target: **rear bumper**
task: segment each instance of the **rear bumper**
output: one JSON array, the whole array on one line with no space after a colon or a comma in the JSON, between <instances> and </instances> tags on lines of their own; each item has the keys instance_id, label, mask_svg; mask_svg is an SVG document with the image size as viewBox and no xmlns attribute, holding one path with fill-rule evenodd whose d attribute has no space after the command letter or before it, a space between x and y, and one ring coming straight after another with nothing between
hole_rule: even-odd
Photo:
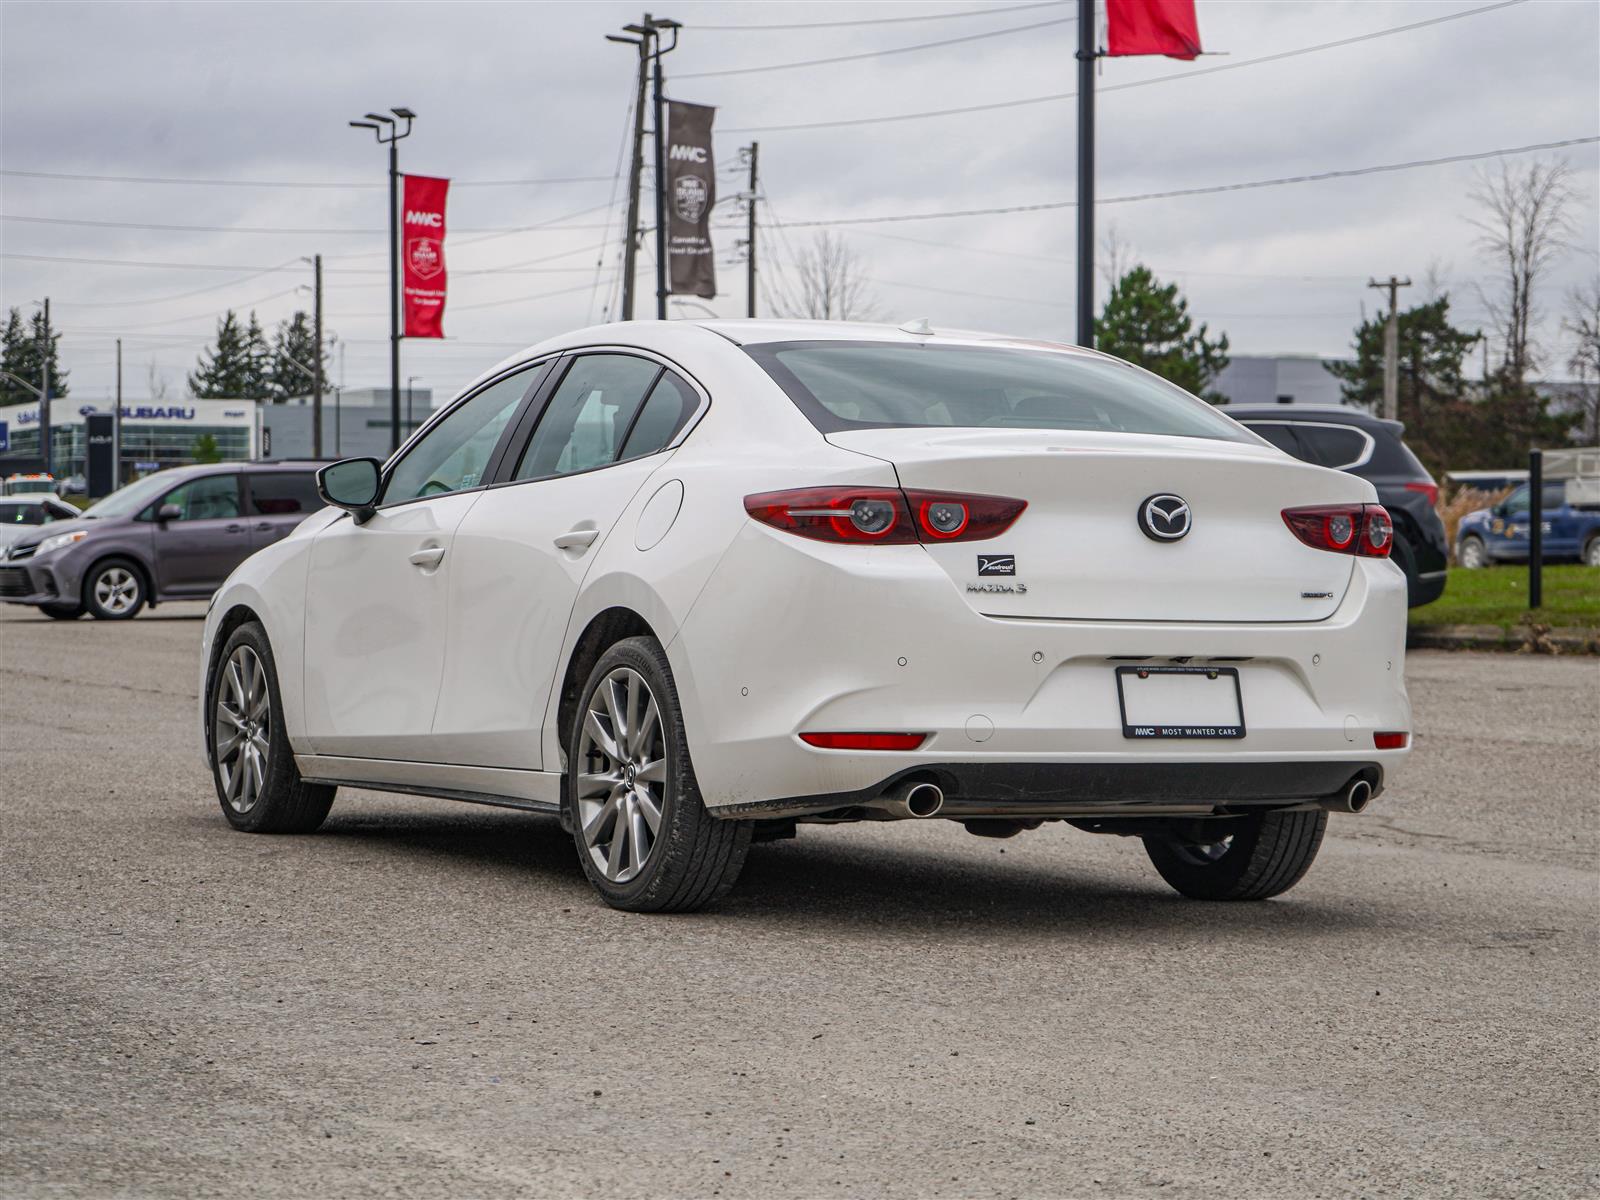
<instances>
[{"instance_id":1,"label":"rear bumper","mask_svg":"<svg viewBox=\"0 0 1600 1200\"><path fill-rule=\"evenodd\" d=\"M1410 731L1411 717L1403 680L1407 588L1404 575L1388 560L1357 559L1346 594L1327 621L1266 624L1076 621L992 618L977 614L920 546L844 547L792 538L751 524L738 535L669 647L701 795L709 808L731 816L777 802L834 808L916 771L939 771L973 795L1066 797L1076 793L1143 800L1189 794L1209 801L1307 799L1325 796L1367 766L1385 773L1409 751L1375 751L1374 731ZM1239 671L1247 734L1242 739L1134 741L1123 736L1114 670L1134 660L1226 665ZM928 735L916 752L818 750L799 740L801 731L909 732Z\"/></svg>"},{"instance_id":2,"label":"rear bumper","mask_svg":"<svg viewBox=\"0 0 1600 1200\"><path fill-rule=\"evenodd\" d=\"M1382 792L1384 772L1381 763L1370 761L1309 761L1266 763L1226 762L1009 763L991 762L931 763L896 772L852 794L792 797L722 808L720 815L759 817L808 815L871 804L904 782L932 782L942 789L945 800L938 814L945 817L1089 817L1113 815L1154 815L1283 806L1337 799L1359 778L1366 780L1375 795Z\"/></svg>"}]
</instances>

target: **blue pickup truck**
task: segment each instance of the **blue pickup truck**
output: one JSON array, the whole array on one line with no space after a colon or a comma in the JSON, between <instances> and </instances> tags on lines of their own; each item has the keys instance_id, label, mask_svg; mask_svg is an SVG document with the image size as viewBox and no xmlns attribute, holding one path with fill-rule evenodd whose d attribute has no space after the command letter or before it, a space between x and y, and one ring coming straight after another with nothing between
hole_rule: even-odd
<instances>
[{"instance_id":1,"label":"blue pickup truck","mask_svg":"<svg viewBox=\"0 0 1600 1200\"><path fill-rule=\"evenodd\" d=\"M1530 487L1524 483L1494 507L1469 514L1459 523L1456 544L1457 561L1462 567L1477 568L1505 561L1527 561L1529 557ZM1600 566L1600 504L1583 502L1571 483L1549 482L1542 484L1542 559L1576 559L1588 566Z\"/></svg>"}]
</instances>

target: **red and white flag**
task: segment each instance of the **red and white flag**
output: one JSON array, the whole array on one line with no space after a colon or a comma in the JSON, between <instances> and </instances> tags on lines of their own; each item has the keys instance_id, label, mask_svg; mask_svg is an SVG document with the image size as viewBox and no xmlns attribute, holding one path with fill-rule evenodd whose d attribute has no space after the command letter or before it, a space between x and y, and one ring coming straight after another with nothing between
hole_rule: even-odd
<instances>
[{"instance_id":1,"label":"red and white flag","mask_svg":"<svg viewBox=\"0 0 1600 1200\"><path fill-rule=\"evenodd\" d=\"M449 184L447 179L406 175L403 182L400 229L403 309L403 336L410 338L443 338L442 319L446 299L447 277L444 252L446 198Z\"/></svg>"},{"instance_id":2,"label":"red and white flag","mask_svg":"<svg viewBox=\"0 0 1600 1200\"><path fill-rule=\"evenodd\" d=\"M1106 0L1108 31L1108 56L1161 55L1190 61L1202 53L1194 0Z\"/></svg>"}]
</instances>

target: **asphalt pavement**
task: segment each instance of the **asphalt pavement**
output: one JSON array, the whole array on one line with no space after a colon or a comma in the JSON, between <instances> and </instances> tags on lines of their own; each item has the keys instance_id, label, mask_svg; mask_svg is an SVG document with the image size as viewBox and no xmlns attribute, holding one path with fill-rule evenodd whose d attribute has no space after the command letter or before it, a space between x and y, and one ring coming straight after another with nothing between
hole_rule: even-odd
<instances>
[{"instance_id":1,"label":"asphalt pavement","mask_svg":"<svg viewBox=\"0 0 1600 1200\"><path fill-rule=\"evenodd\" d=\"M809 1197L1549 1197L1598 1195L1600 664L1594 659L1427 652L1410 657L1417 751L1367 815L1334 817L1319 861L1298 889L1265 904L1207 905L1179 899L1152 871L1138 842L1049 827L996 843L943 821L802 829L797 840L755 846L738 889L717 909L693 916L625 916L597 901L554 820L424 799L342 791L323 832L306 838L238 835L222 820L194 733L200 606L171 604L129 623L49 622L26 610L0 610L0 1196Z\"/></svg>"}]
</instances>

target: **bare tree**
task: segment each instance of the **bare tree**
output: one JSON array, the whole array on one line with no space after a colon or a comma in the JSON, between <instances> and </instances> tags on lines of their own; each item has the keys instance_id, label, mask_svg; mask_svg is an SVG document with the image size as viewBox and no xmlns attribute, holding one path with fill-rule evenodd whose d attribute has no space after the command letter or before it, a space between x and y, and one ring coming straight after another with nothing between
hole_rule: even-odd
<instances>
[{"instance_id":1,"label":"bare tree","mask_svg":"<svg viewBox=\"0 0 1600 1200\"><path fill-rule=\"evenodd\" d=\"M1478 290L1501 344L1502 368L1511 383L1520 386L1537 365L1541 353L1533 331L1540 316L1534 298L1538 283L1572 236L1573 226L1566 210L1574 198L1571 167L1565 160L1535 161L1521 169L1505 162L1479 171L1477 185L1470 195L1481 211L1471 222L1480 230L1479 244L1496 263L1500 276L1496 283Z\"/></svg>"},{"instance_id":2,"label":"bare tree","mask_svg":"<svg viewBox=\"0 0 1600 1200\"><path fill-rule=\"evenodd\" d=\"M149 398L153 401L164 401L168 396L168 385L166 377L159 368L156 359L152 357L147 366L147 390Z\"/></svg>"},{"instance_id":3,"label":"bare tree","mask_svg":"<svg viewBox=\"0 0 1600 1200\"><path fill-rule=\"evenodd\" d=\"M829 320L872 320L879 314L877 302L869 287L864 264L843 238L826 229L817 234L811 245L799 253L797 265L799 294L797 298L784 298L784 315Z\"/></svg>"},{"instance_id":4,"label":"bare tree","mask_svg":"<svg viewBox=\"0 0 1600 1200\"><path fill-rule=\"evenodd\" d=\"M1600 273L1588 283L1571 290L1568 297L1568 313L1563 322L1563 329L1574 337L1576 344L1568 365L1580 387L1582 402L1580 431L1585 445L1600 444Z\"/></svg>"},{"instance_id":5,"label":"bare tree","mask_svg":"<svg viewBox=\"0 0 1600 1200\"><path fill-rule=\"evenodd\" d=\"M1108 290L1114 289L1128 271L1135 264L1136 252L1130 240L1125 237L1116 222L1111 222L1100 240L1099 255L1101 277Z\"/></svg>"}]
</instances>

